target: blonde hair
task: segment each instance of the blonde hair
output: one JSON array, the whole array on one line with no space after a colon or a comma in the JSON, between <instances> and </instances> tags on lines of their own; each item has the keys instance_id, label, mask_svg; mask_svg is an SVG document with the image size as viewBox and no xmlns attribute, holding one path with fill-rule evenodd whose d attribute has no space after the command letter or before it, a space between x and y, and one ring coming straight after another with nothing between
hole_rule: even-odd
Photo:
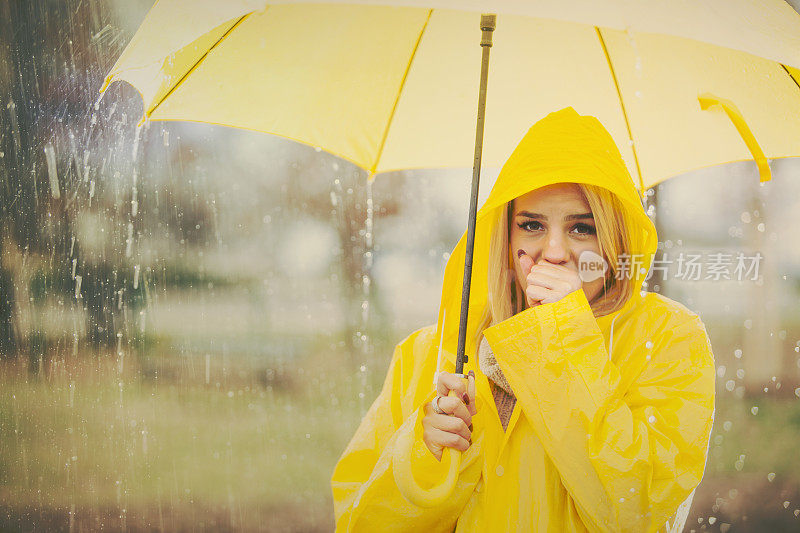
<instances>
[{"instance_id":1,"label":"blonde hair","mask_svg":"<svg viewBox=\"0 0 800 533\"><path fill-rule=\"evenodd\" d=\"M624 253L631 254L631 248L628 229L630 223L625 210L617 196L602 187L586 184L578 184L583 195L589 205L595 219L600 254L608 264L603 288L598 295L589 302L595 316L610 314L623 306L631 296L634 289L634 281L631 276L624 276L618 280L616 276L617 263L608 258L616 258ZM487 304L477 332L476 346L479 346L484 329L507 319L525 309L525 295L518 283L509 251L509 221L512 202L508 202L504 208L498 209L499 216L491 237L488 262L488 291Z\"/></svg>"}]
</instances>

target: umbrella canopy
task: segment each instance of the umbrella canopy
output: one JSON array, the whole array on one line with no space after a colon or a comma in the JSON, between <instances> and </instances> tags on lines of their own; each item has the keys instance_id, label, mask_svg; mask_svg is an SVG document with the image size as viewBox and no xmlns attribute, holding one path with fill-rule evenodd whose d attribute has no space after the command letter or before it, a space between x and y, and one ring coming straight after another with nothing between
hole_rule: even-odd
<instances>
[{"instance_id":1,"label":"umbrella canopy","mask_svg":"<svg viewBox=\"0 0 800 533\"><path fill-rule=\"evenodd\" d=\"M499 14L493 48L483 150L483 166L499 167L530 125L553 110L572 105L579 113L596 116L609 129L640 191L686 171L733 161L757 160L763 180L770 178L766 159L800 156L800 16L783 0L668 3L652 0L630 3L554 0L533 2L377 1L347 4L291 2L162 0L155 5L107 77L103 89L115 80L126 80L142 93L145 117L154 120L200 121L272 133L316 146L354 163L372 174L400 169L472 167L476 98L479 80L480 48L475 43L476 13L453 8L491 10Z\"/></svg>"}]
</instances>

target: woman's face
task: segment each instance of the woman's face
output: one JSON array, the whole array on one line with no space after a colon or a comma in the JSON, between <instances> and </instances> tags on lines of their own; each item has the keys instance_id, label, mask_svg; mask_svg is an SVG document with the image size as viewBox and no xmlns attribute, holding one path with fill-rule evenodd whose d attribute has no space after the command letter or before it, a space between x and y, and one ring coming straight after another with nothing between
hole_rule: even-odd
<instances>
[{"instance_id":1,"label":"woman's face","mask_svg":"<svg viewBox=\"0 0 800 533\"><path fill-rule=\"evenodd\" d=\"M583 252L588 251L600 255L600 251L595 224L591 210L578 185L573 183L558 183L537 189L513 200L512 217L509 222L510 248L513 255L517 282L523 290L527 287L527 274L520 265L518 250L523 249L536 265L549 263L565 266L579 273L579 260ZM603 289L604 277L600 276L590 281L584 281L582 287L589 302Z\"/></svg>"}]
</instances>

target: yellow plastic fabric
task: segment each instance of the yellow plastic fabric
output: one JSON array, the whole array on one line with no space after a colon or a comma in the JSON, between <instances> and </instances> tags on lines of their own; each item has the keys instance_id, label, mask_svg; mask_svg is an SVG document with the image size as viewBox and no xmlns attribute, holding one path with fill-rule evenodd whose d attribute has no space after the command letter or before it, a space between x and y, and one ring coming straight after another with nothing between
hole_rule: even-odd
<instances>
[{"instance_id":1,"label":"yellow plastic fabric","mask_svg":"<svg viewBox=\"0 0 800 533\"><path fill-rule=\"evenodd\" d=\"M491 54L482 163L486 167L500 167L529 126L553 110L572 105L579 113L598 117L611 133L638 188L646 189L670 177L699 168L752 158L750 151L724 113L707 113L698 108L697 95L710 92L735 104L767 158L800 157L800 88L790 74L800 64L800 16L782 0L712 0L700 2L561 0L510 0L491 4L453 0L416 0L303 3L244 0L159 0L107 76L103 88L117 80L127 80L142 93L144 114L151 120L198 121L270 133L322 148L374 174L410 168L472 168L481 54L478 10L490 8L498 14Z\"/></svg>"},{"instance_id":2,"label":"yellow plastic fabric","mask_svg":"<svg viewBox=\"0 0 800 533\"><path fill-rule=\"evenodd\" d=\"M715 370L712 351L702 321L686 307L661 295L639 292L644 273L637 275L637 290L619 311L595 318L581 289L556 302L531 308L483 331L518 399L506 433L502 428L486 377L480 372L476 355L471 356L463 371L474 370L477 376L477 414L473 419L473 445L463 455L459 479L451 499L438 508L424 509L408 503L394 481L391 456L406 456L418 481L429 486L442 482L449 466L444 458L440 464L422 442L421 406L431 400L442 316L458 317L464 258L464 236L449 259L446 269L438 324L419 329L397 345L382 389L336 466L331 479L337 531L423 531L442 532L571 531L679 531L686 516L674 516L702 479L713 419ZM476 354L475 337L478 319L486 303L487 252L492 225L505 202L543 185L565 181L596 184L616 193L635 222L630 231L634 254L642 254L645 271L650 265L657 241L655 229L645 214L632 181L611 137L597 119L568 108L550 114L530 128L505 164L477 219L466 354ZM448 319L443 334L443 370L453 372L459 321ZM394 450L399 437L410 435L410 449Z\"/></svg>"}]
</instances>

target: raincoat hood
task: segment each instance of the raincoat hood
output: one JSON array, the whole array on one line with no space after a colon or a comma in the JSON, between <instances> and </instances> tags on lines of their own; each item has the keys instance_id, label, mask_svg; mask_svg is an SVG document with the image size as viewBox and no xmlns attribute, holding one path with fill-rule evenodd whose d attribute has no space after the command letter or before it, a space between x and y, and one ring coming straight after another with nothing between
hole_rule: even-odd
<instances>
[{"instance_id":1,"label":"raincoat hood","mask_svg":"<svg viewBox=\"0 0 800 533\"><path fill-rule=\"evenodd\" d=\"M636 299L641 298L640 290L657 248L657 234L654 225L645 213L640 196L612 137L596 117L578 114L571 106L548 115L534 124L521 140L503 166L489 196L477 214L467 333L466 355L476 354L475 338L487 303L488 289L488 261L491 235L499 219L499 211L510 201L533 190L552 184L566 182L588 184L605 188L617 196L626 210L631 227L627 228L631 245L630 255L641 257L642 271L630 273L634 281L634 292L622 308L599 319L610 320L630 307ZM437 338L443 338L442 351L449 360L454 361L457 344L466 241L466 231L457 244L446 265L437 328ZM442 336L443 317L445 322Z\"/></svg>"}]
</instances>

